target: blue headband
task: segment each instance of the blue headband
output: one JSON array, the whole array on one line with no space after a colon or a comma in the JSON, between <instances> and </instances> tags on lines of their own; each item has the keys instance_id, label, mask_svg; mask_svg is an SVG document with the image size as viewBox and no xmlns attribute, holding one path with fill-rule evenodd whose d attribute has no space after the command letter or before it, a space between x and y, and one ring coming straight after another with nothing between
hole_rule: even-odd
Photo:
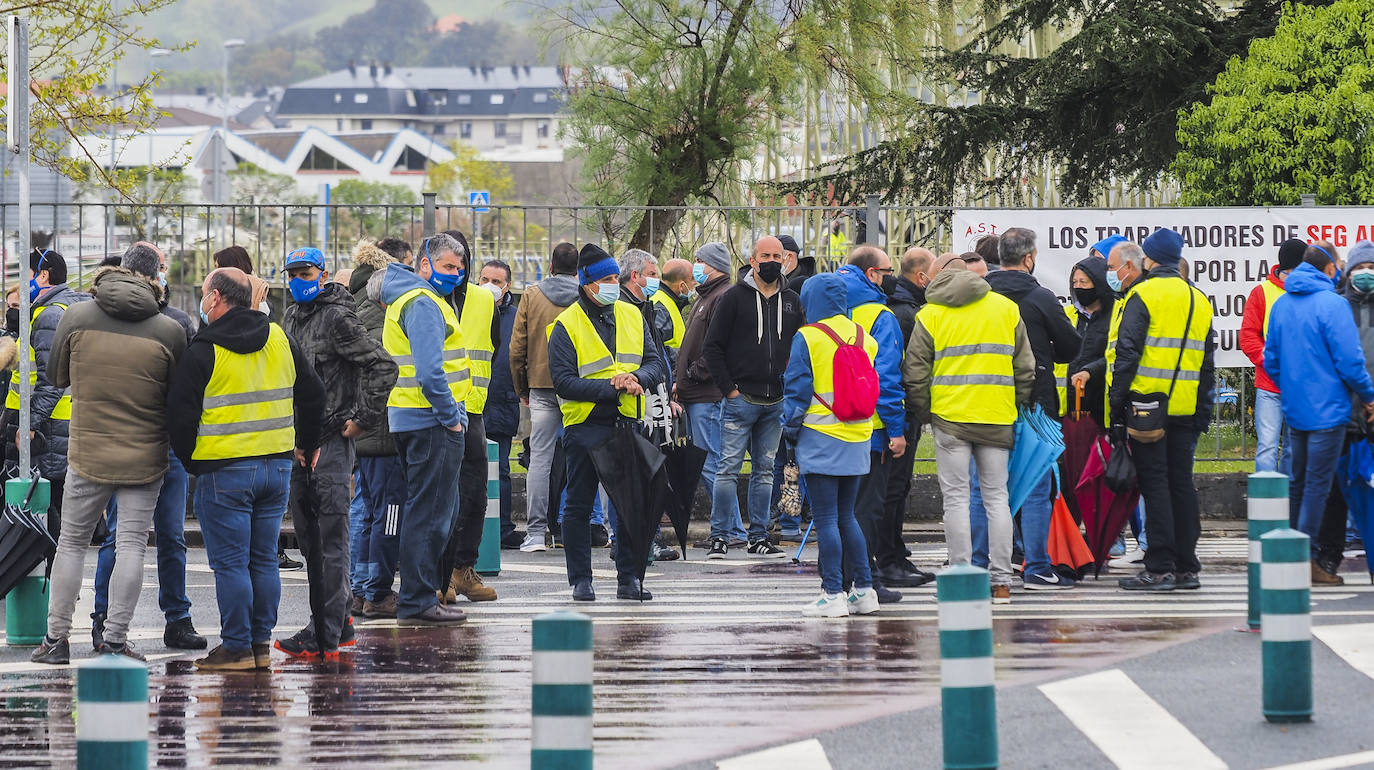
<instances>
[{"instance_id":1,"label":"blue headband","mask_svg":"<svg viewBox=\"0 0 1374 770\"><path fill-rule=\"evenodd\" d=\"M619 273L619 267L614 259L607 257L579 269L579 285L584 285L595 283L608 276Z\"/></svg>"},{"instance_id":2,"label":"blue headband","mask_svg":"<svg viewBox=\"0 0 1374 770\"><path fill-rule=\"evenodd\" d=\"M1327 256L1334 264L1336 261L1335 257L1328 252L1322 247L1314 243L1310 247L1317 249Z\"/></svg>"}]
</instances>

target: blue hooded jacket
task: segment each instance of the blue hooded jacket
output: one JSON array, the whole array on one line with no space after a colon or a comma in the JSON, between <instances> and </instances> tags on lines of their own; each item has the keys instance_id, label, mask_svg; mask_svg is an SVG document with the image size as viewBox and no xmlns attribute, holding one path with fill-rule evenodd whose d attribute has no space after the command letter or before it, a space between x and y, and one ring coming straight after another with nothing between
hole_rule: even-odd
<instances>
[{"instance_id":1,"label":"blue hooded jacket","mask_svg":"<svg viewBox=\"0 0 1374 770\"><path fill-rule=\"evenodd\" d=\"M1284 416L1291 428L1304 431L1325 430L1345 425L1350 415L1349 393L1353 392L1362 403L1374 403L1374 382L1367 371L1359 334L1347 301L1335 292L1335 282L1310 264L1302 263L1292 271L1285 283L1286 293L1273 303L1264 353L1264 367L1279 388Z\"/></svg>"},{"instance_id":2,"label":"blue hooded jacket","mask_svg":"<svg viewBox=\"0 0 1374 770\"><path fill-rule=\"evenodd\" d=\"M883 424L883 430L875 430L870 443L871 451L882 452L886 448L889 436L903 436L905 431L904 391L901 372L902 357L905 349L900 323L894 313L887 311L879 313L871 332L879 347L874 366L879 378L880 390L877 413ZM835 272L843 279L847 294L846 315L852 317L854 309L864 304L877 303L886 307L887 296L855 266L845 265ZM807 319L811 322L811 314L807 309Z\"/></svg>"},{"instance_id":3,"label":"blue hooded jacket","mask_svg":"<svg viewBox=\"0 0 1374 770\"><path fill-rule=\"evenodd\" d=\"M1111 249L1118 245L1127 241L1128 239L1121 235L1110 235L1103 239L1093 244L1090 248L1090 252L1095 251L1104 259L1109 259Z\"/></svg>"},{"instance_id":4,"label":"blue hooded jacket","mask_svg":"<svg viewBox=\"0 0 1374 770\"><path fill-rule=\"evenodd\" d=\"M826 435L816 430L802 428L803 418L814 398L814 382L809 349L804 335L798 333L793 338L788 366L784 375L783 429L785 440L796 445L796 459L802 473L841 476L866 475L870 469L870 448L866 442L849 443ZM849 317L846 281L837 273L818 273L803 284L801 298L808 324L835 316Z\"/></svg>"},{"instance_id":5,"label":"blue hooded jacket","mask_svg":"<svg viewBox=\"0 0 1374 770\"><path fill-rule=\"evenodd\" d=\"M438 306L439 299L427 282L416 275L410 267L394 262L387 265L381 289L381 303L387 306L395 302L404 294L416 288L431 289L430 293L411 301L401 313L400 324L411 344L419 386L433 408L410 408L388 407L390 430L394 433L427 429L437 425L448 428L461 423L466 429L467 419L464 407L454 400L443 369L443 342L447 335L444 317Z\"/></svg>"}]
</instances>

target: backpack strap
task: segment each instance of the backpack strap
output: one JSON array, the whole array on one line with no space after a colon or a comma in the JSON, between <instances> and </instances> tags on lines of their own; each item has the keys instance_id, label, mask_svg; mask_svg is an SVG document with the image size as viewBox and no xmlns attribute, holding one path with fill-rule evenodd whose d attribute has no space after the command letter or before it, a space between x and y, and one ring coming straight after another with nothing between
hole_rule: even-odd
<instances>
[{"instance_id":1,"label":"backpack strap","mask_svg":"<svg viewBox=\"0 0 1374 770\"><path fill-rule=\"evenodd\" d=\"M851 344L844 341L827 325L817 322L806 326L820 330L833 340L838 348ZM862 348L864 337L864 331L861 325L856 322L856 338L853 344ZM828 402L813 390L813 396L816 400L833 413L834 409L833 404ZM832 374L832 386L833 384L833 372Z\"/></svg>"}]
</instances>

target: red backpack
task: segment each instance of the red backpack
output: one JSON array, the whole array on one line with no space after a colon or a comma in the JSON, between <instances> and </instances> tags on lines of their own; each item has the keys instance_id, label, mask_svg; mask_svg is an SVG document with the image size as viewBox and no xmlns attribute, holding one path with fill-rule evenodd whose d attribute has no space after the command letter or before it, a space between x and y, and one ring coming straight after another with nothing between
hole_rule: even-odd
<instances>
[{"instance_id":1,"label":"red backpack","mask_svg":"<svg viewBox=\"0 0 1374 770\"><path fill-rule=\"evenodd\" d=\"M852 343L845 342L827 324L809 324L827 335L838 345L832 360L832 377L833 403L828 403L817 393L814 397L842 422L852 422L871 419L875 413L880 391L879 379L873 364L863 346L864 330L856 323L856 340Z\"/></svg>"}]
</instances>

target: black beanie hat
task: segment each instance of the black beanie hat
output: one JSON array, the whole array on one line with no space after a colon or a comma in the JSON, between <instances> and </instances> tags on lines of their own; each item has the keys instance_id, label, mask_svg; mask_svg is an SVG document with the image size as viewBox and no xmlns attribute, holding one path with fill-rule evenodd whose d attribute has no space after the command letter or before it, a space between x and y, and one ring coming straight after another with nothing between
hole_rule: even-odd
<instances>
[{"instance_id":1,"label":"black beanie hat","mask_svg":"<svg viewBox=\"0 0 1374 770\"><path fill-rule=\"evenodd\" d=\"M1284 241L1278 248L1278 266L1280 270L1293 270L1303 261L1303 257L1308 245L1304 240L1294 238Z\"/></svg>"},{"instance_id":2,"label":"black beanie hat","mask_svg":"<svg viewBox=\"0 0 1374 770\"><path fill-rule=\"evenodd\" d=\"M610 255L597 245L589 243L583 246L579 253L577 265L578 271L579 284L584 285L596 282L609 275L617 274L619 270L618 265Z\"/></svg>"}]
</instances>

